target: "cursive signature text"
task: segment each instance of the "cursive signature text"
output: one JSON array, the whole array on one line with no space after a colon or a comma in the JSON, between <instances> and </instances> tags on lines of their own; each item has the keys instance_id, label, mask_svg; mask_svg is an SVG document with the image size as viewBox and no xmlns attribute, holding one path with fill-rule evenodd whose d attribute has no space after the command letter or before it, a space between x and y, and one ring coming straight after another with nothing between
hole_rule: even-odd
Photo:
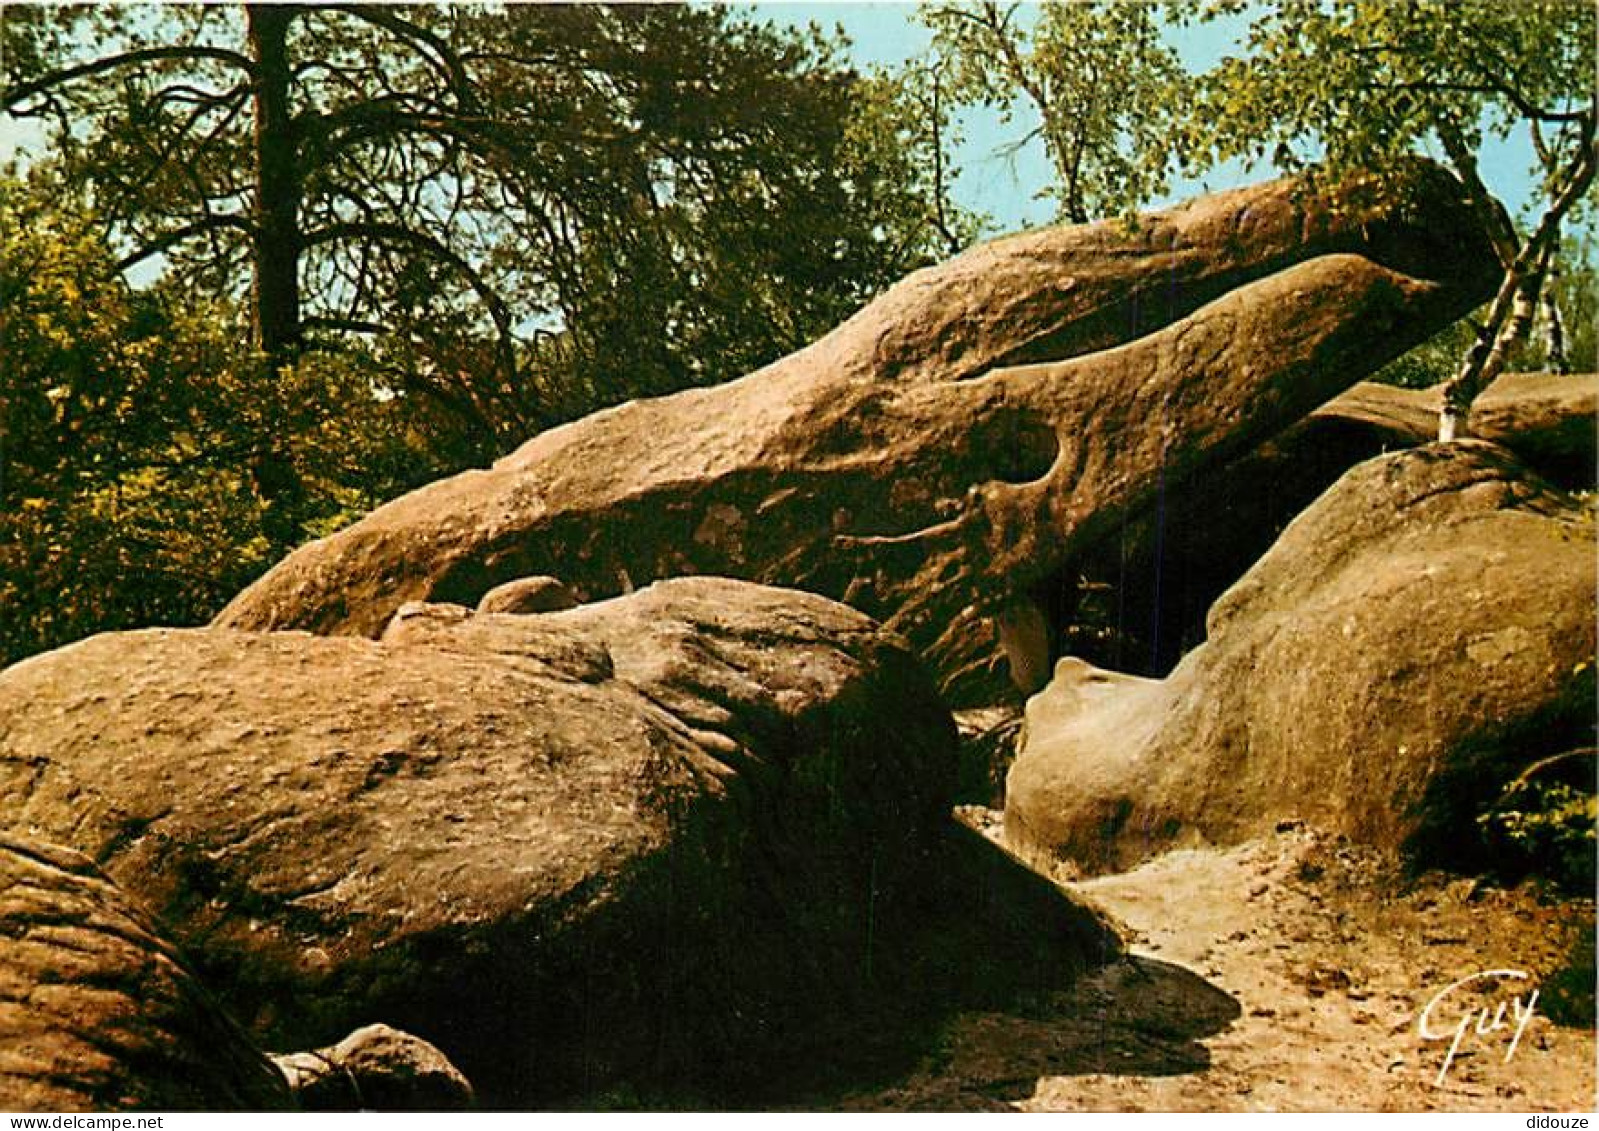
<instances>
[{"instance_id":1,"label":"cursive signature text","mask_svg":"<svg viewBox=\"0 0 1599 1131\"><path fill-rule=\"evenodd\" d=\"M1468 1030L1474 1026L1478 1036L1484 1037L1499 1031L1514 1029L1504 1059L1507 1064L1513 1057L1527 1025L1533 1017L1539 990L1533 988L1524 1003L1519 994L1486 1005L1465 1005L1456 992L1473 982L1492 979L1527 980L1531 975L1519 970L1491 970L1471 974L1448 985L1433 996L1418 1018L1419 1036L1426 1041L1450 1040L1450 1046L1435 1080L1435 1086L1442 1086ZM1434 1022L1442 1018L1447 1025L1456 1008L1460 1010L1457 1021L1453 1021L1453 1028L1436 1028Z\"/></svg>"}]
</instances>

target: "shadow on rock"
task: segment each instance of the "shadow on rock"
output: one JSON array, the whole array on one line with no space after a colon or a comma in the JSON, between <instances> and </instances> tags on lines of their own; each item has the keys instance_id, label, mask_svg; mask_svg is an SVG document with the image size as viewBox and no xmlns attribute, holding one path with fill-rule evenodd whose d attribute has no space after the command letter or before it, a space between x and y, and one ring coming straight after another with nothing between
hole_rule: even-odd
<instances>
[{"instance_id":1,"label":"shadow on rock","mask_svg":"<svg viewBox=\"0 0 1599 1131\"><path fill-rule=\"evenodd\" d=\"M742 1040L748 1064L717 1062L695 1076L636 1076L630 1081L563 1100L573 1110L825 1110L840 1106L840 1098L884 1088L942 1057L941 1044L970 1018L1081 1009L1075 992L1098 979L1097 972L1122 966L1122 941L1097 910L1067 893L976 832L951 819L921 857L919 881L898 891L880 890L871 903L874 942L848 988L836 981L830 990L818 985L809 1006L831 1012L827 1024L800 1024L802 1009L767 1014ZM767 1055L753 1072L760 1033L770 1026L788 1029L782 1055ZM1200 1016L1199 1010L1178 1004L1173 1017ZM736 959L725 954L711 965L724 972Z\"/></svg>"},{"instance_id":2,"label":"shadow on rock","mask_svg":"<svg viewBox=\"0 0 1599 1131\"><path fill-rule=\"evenodd\" d=\"M1067 1013L1073 1020L1051 1022L1055 1027L1085 1038L1081 1045L1064 1044L1050 1075L1105 1073L1125 1075L1174 1075L1209 1067L1210 1053L1199 1041L1219 1033L1241 1015L1241 1004L1231 995L1183 966L1147 957L1130 956L1070 990L1052 996L1050 1016Z\"/></svg>"},{"instance_id":3,"label":"shadow on rock","mask_svg":"<svg viewBox=\"0 0 1599 1131\"><path fill-rule=\"evenodd\" d=\"M854 1094L836 1102L850 1110L954 1111L1010 1110L1010 1104L1030 1098L1042 1078L1101 1074L1128 1077L1169 1076L1205 1071L1212 1059L1202 1040L1225 1030L1243 1012L1236 998L1182 966L1146 957L1130 956L1085 977L1069 989L1033 995L1003 1012L969 1012L951 1024L940 1047L913 1075L878 1092Z\"/></svg>"}]
</instances>

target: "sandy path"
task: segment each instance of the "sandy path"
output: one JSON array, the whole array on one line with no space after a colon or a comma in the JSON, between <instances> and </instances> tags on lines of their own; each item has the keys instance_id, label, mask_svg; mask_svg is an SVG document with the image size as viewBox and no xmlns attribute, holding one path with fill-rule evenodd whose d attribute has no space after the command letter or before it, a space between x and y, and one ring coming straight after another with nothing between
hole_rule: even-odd
<instances>
[{"instance_id":1,"label":"sandy path","mask_svg":"<svg viewBox=\"0 0 1599 1131\"><path fill-rule=\"evenodd\" d=\"M1107 910L1130 930L1135 957L1062 992L1037 995L1006 1012L964 1013L951 1023L940 1046L910 1076L885 1088L852 1094L841 1106L857 1110L1195 1111L1200 1110L1594 1110L1595 1033L1553 1025L1535 1006L1512 1059L1505 1060L1515 1026L1510 1000L1526 1002L1539 978L1564 963L1573 933L1594 922L1592 902L1540 903L1533 892L1478 888L1470 881L1428 877L1408 883L1386 859L1298 827L1235 849L1176 852L1130 873L1069 885ZM1460 978L1494 969L1527 971L1532 980L1473 981L1449 994L1433 1013L1442 1040L1422 1040L1416 1022L1430 999ZM1470 1023L1441 1086L1436 1081L1457 1024L1486 1007L1490 1021L1503 1002L1505 1028L1479 1035Z\"/></svg>"}]
</instances>

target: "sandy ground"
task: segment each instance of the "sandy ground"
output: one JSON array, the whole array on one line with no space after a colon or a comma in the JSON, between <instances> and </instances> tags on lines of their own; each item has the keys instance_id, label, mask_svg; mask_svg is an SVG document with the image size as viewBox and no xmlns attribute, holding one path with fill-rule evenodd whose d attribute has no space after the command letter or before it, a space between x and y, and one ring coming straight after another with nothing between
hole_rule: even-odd
<instances>
[{"instance_id":1,"label":"sandy ground","mask_svg":"<svg viewBox=\"0 0 1599 1131\"><path fill-rule=\"evenodd\" d=\"M1035 995L1005 1012L965 1013L952 1020L939 1046L906 1079L849 1095L838 1105L850 1110L1195 1111L1593 1111L1596 1099L1594 1032L1554 1025L1535 1005L1511 1056L1518 1000L1524 1013L1541 976L1563 965L1576 932L1593 927L1592 901L1541 902L1530 887L1507 892L1450 877L1405 878L1390 860L1298 826L1238 848L1175 852L1126 874L1066 885L1105 909L1128 930L1134 955L1065 991ZM1525 971L1530 978L1473 979L1451 990L1458 980L1491 970ZM1417 1024L1432 998L1446 991L1431 1012L1433 1040L1423 1039ZM1440 1083L1440 1071L1462 1021L1466 1028ZM976 817L997 837L993 812Z\"/></svg>"}]
</instances>

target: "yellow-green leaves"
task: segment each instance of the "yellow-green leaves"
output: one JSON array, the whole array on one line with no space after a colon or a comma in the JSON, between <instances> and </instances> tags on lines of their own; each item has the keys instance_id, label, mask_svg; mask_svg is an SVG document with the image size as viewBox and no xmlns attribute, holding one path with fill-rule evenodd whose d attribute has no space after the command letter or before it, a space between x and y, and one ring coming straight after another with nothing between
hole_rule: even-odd
<instances>
[{"instance_id":1,"label":"yellow-green leaves","mask_svg":"<svg viewBox=\"0 0 1599 1131\"><path fill-rule=\"evenodd\" d=\"M1172 163L1175 126L1186 102L1187 77L1165 32L1160 9L1155 3L1085 0L1032 7L1014 3L937 3L923 9L922 18L935 32L935 49L950 65L953 94L968 102L988 103L1011 115L1024 107L1039 121L1037 127L1055 171L1055 181L1047 190L1063 219L1079 222L1128 213L1165 189Z\"/></svg>"}]
</instances>

